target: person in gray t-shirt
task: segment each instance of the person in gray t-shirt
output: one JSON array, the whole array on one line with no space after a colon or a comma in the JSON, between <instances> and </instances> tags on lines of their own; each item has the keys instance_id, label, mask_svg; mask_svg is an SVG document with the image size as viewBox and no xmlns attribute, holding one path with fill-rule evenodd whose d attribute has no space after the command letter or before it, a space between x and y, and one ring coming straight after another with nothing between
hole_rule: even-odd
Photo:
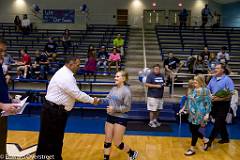
<instances>
[{"instance_id":1,"label":"person in gray t-shirt","mask_svg":"<svg viewBox=\"0 0 240 160\"><path fill-rule=\"evenodd\" d=\"M104 153L104 160L109 160L111 149L112 141L114 142L115 146L121 150L125 151L129 156L129 160L135 160L139 153L133 150L127 145L122 142L124 134L126 130L127 124L127 112L130 111L131 107L131 98L132 100L131 92L126 82L128 78L128 76L127 72L123 71L118 71L120 72L117 72L114 79L115 81L116 86L112 88L110 92L106 98L103 98L99 101L102 103L106 103L108 104L107 109L107 119L105 125L105 132Z\"/></svg>"}]
</instances>

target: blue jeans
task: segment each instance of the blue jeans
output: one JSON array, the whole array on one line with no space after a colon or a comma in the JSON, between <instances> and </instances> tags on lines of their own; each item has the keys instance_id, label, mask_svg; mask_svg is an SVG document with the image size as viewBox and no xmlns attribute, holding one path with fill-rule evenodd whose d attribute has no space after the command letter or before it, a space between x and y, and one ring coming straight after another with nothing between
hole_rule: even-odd
<instances>
[{"instance_id":1,"label":"blue jeans","mask_svg":"<svg viewBox=\"0 0 240 160\"><path fill-rule=\"evenodd\" d=\"M47 66L45 65L40 65L40 77L44 79L48 78L47 77L47 72L46 74L47 70Z\"/></svg>"}]
</instances>

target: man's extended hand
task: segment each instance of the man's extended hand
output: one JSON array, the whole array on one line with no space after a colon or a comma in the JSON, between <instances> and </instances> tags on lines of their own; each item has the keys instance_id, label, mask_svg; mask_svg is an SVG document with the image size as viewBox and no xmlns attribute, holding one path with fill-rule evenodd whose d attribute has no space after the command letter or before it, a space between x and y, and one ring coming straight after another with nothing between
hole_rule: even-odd
<instances>
[{"instance_id":1,"label":"man's extended hand","mask_svg":"<svg viewBox=\"0 0 240 160\"><path fill-rule=\"evenodd\" d=\"M96 105L100 104L100 99L96 97L94 97L94 99L93 104Z\"/></svg>"},{"instance_id":2,"label":"man's extended hand","mask_svg":"<svg viewBox=\"0 0 240 160\"><path fill-rule=\"evenodd\" d=\"M17 106L14 104L2 104L1 109L6 112L13 114L16 114L18 110L18 106Z\"/></svg>"}]
</instances>

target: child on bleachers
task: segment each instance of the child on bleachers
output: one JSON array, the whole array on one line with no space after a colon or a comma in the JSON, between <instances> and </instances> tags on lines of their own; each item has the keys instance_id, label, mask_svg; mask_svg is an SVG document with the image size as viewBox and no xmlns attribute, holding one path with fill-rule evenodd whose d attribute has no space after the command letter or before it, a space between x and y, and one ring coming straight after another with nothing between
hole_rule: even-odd
<instances>
[{"instance_id":1,"label":"child on bleachers","mask_svg":"<svg viewBox=\"0 0 240 160\"><path fill-rule=\"evenodd\" d=\"M21 61L17 62L17 65L19 65L19 67L17 67L17 79L20 79L20 77L22 73L23 70L24 76L23 74L23 78L27 78L28 69L29 69L31 61L31 58L28 54L26 50L22 49L20 49L20 53L22 57Z\"/></svg>"},{"instance_id":2,"label":"child on bleachers","mask_svg":"<svg viewBox=\"0 0 240 160\"><path fill-rule=\"evenodd\" d=\"M217 59L216 54L213 52L211 52L209 57L208 66L209 73L212 74L214 72L216 64L218 64L219 63Z\"/></svg>"},{"instance_id":3,"label":"child on bleachers","mask_svg":"<svg viewBox=\"0 0 240 160\"><path fill-rule=\"evenodd\" d=\"M111 52L108 60L109 62L108 61L109 69L109 73L111 69L111 65L114 64L116 65L116 71L119 71L119 66L121 61L121 57L119 53L117 53L117 49L115 46L112 51L112 54Z\"/></svg>"},{"instance_id":4,"label":"child on bleachers","mask_svg":"<svg viewBox=\"0 0 240 160\"><path fill-rule=\"evenodd\" d=\"M108 51L107 53L106 49L104 45L102 46L101 46L100 50L99 50L97 58L98 58L97 66L98 70L100 66L103 66L104 67L104 71L105 73L107 69L108 55Z\"/></svg>"},{"instance_id":5,"label":"child on bleachers","mask_svg":"<svg viewBox=\"0 0 240 160\"><path fill-rule=\"evenodd\" d=\"M205 61L204 60L202 57L203 56L198 55L194 63L194 74L207 74L208 68L208 63Z\"/></svg>"},{"instance_id":6,"label":"child on bleachers","mask_svg":"<svg viewBox=\"0 0 240 160\"><path fill-rule=\"evenodd\" d=\"M88 57L87 61L84 68L85 72L85 77L86 75L90 77L90 76L94 76L94 75L96 71L96 67L97 63L96 59L95 50L89 50L88 54L87 58Z\"/></svg>"}]
</instances>

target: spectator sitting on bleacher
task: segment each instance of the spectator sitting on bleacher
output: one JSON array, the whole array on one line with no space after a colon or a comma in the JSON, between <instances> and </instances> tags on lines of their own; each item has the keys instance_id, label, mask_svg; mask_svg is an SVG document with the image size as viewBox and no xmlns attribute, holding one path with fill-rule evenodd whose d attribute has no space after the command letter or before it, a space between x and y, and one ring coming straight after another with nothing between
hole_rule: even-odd
<instances>
[{"instance_id":1,"label":"spectator sitting on bleacher","mask_svg":"<svg viewBox=\"0 0 240 160\"><path fill-rule=\"evenodd\" d=\"M113 44L113 46L117 48L117 50L118 48L121 54L121 56L124 56L124 47L123 49L124 45L124 40L121 35L120 32L115 39L114 37Z\"/></svg>"},{"instance_id":2,"label":"spectator sitting on bleacher","mask_svg":"<svg viewBox=\"0 0 240 160\"><path fill-rule=\"evenodd\" d=\"M203 29L208 22L208 16L210 15L212 18L213 16L209 8L208 7L208 3L207 5L206 3L205 8L203 8L201 12L202 18L202 23L201 27L203 27Z\"/></svg>"},{"instance_id":3,"label":"spectator sitting on bleacher","mask_svg":"<svg viewBox=\"0 0 240 160\"><path fill-rule=\"evenodd\" d=\"M181 69L180 64L180 60L174 56L172 52L168 52L168 58L164 60L164 64L166 79L167 85L169 85L171 81L171 79L175 76L174 73L176 73Z\"/></svg>"},{"instance_id":4,"label":"spectator sitting on bleacher","mask_svg":"<svg viewBox=\"0 0 240 160\"><path fill-rule=\"evenodd\" d=\"M16 63L21 66L17 67L17 79L20 79L20 77L22 73L22 71L24 71L24 75L23 78L27 78L28 69L30 66L31 61L31 57L27 54L26 50L22 49L20 49L20 53L22 57L22 60Z\"/></svg>"},{"instance_id":5,"label":"spectator sitting on bleacher","mask_svg":"<svg viewBox=\"0 0 240 160\"><path fill-rule=\"evenodd\" d=\"M87 57L87 61L84 68L85 72L84 74L88 76L89 74L89 80L91 75L92 75L93 77L96 71L96 67L97 63L96 59L95 50L89 50Z\"/></svg>"},{"instance_id":6,"label":"spectator sitting on bleacher","mask_svg":"<svg viewBox=\"0 0 240 160\"><path fill-rule=\"evenodd\" d=\"M23 33L23 34L27 35L30 31L31 29L31 25L30 18L29 20L27 14L24 14L23 17L22 24L21 25Z\"/></svg>"},{"instance_id":7,"label":"spectator sitting on bleacher","mask_svg":"<svg viewBox=\"0 0 240 160\"><path fill-rule=\"evenodd\" d=\"M208 47L204 47L204 48L203 52L200 53L200 57L201 56L203 60L209 60L210 53L208 49Z\"/></svg>"},{"instance_id":8,"label":"spectator sitting on bleacher","mask_svg":"<svg viewBox=\"0 0 240 160\"><path fill-rule=\"evenodd\" d=\"M8 72L11 68L10 65L16 62L14 60L8 53L6 53L3 58L4 58L4 60L2 64L3 69L6 81L7 85L10 81L11 79L11 77L8 73Z\"/></svg>"},{"instance_id":9,"label":"spectator sitting on bleacher","mask_svg":"<svg viewBox=\"0 0 240 160\"><path fill-rule=\"evenodd\" d=\"M16 33L17 32L21 31L21 27L22 23L19 17L20 16L16 16L14 20L15 28Z\"/></svg>"},{"instance_id":10,"label":"spectator sitting on bleacher","mask_svg":"<svg viewBox=\"0 0 240 160\"><path fill-rule=\"evenodd\" d=\"M8 65L4 64L4 61L3 63L1 59L0 63L2 64L3 73L5 77L6 82L8 85L11 79L11 77L8 73Z\"/></svg>"},{"instance_id":11,"label":"spectator sitting on bleacher","mask_svg":"<svg viewBox=\"0 0 240 160\"><path fill-rule=\"evenodd\" d=\"M215 53L213 52L211 52L209 57L208 66L209 72L210 74L214 73L215 67L219 62L218 61Z\"/></svg>"},{"instance_id":12,"label":"spectator sitting on bleacher","mask_svg":"<svg viewBox=\"0 0 240 160\"><path fill-rule=\"evenodd\" d=\"M119 53L117 53L117 49L115 46L112 50L112 53L110 53L108 61L109 71L110 73L111 69L111 65L114 64L116 65L116 72L119 71L119 66L121 61L121 57Z\"/></svg>"},{"instance_id":13,"label":"spectator sitting on bleacher","mask_svg":"<svg viewBox=\"0 0 240 160\"><path fill-rule=\"evenodd\" d=\"M64 50L64 54L70 53L69 49L71 46L71 37L69 29L65 29L62 39L62 43Z\"/></svg>"},{"instance_id":14,"label":"spectator sitting on bleacher","mask_svg":"<svg viewBox=\"0 0 240 160\"><path fill-rule=\"evenodd\" d=\"M95 50L95 48L91 43L88 47L88 52L87 53L89 53L89 51Z\"/></svg>"},{"instance_id":15,"label":"spectator sitting on bleacher","mask_svg":"<svg viewBox=\"0 0 240 160\"><path fill-rule=\"evenodd\" d=\"M40 52L41 51L37 50L35 52L35 58L33 63L31 64L30 69L30 75L32 76L29 76L33 79L39 79L39 78L36 73L38 71L40 71L40 63L39 65L40 57Z\"/></svg>"},{"instance_id":16,"label":"spectator sitting on bleacher","mask_svg":"<svg viewBox=\"0 0 240 160\"><path fill-rule=\"evenodd\" d=\"M49 58L51 59L53 55L56 55L57 51L57 45L53 38L51 36L50 38L49 36L48 41L45 46L44 51L45 52L47 53Z\"/></svg>"},{"instance_id":17,"label":"spectator sitting on bleacher","mask_svg":"<svg viewBox=\"0 0 240 160\"><path fill-rule=\"evenodd\" d=\"M51 63L49 63L48 67L49 65L48 73L52 73L53 74L61 67L61 63L58 62L56 58L56 55L53 55L51 59L49 59Z\"/></svg>"},{"instance_id":18,"label":"spectator sitting on bleacher","mask_svg":"<svg viewBox=\"0 0 240 160\"><path fill-rule=\"evenodd\" d=\"M207 74L208 70L208 65L207 61L204 61L200 55L198 55L194 63L193 70L194 70L194 74Z\"/></svg>"},{"instance_id":19,"label":"spectator sitting on bleacher","mask_svg":"<svg viewBox=\"0 0 240 160\"><path fill-rule=\"evenodd\" d=\"M226 52L227 48L227 47L224 46L220 49L222 50L217 54L217 58L220 63L227 65L230 60L229 54Z\"/></svg>"},{"instance_id":20,"label":"spectator sitting on bleacher","mask_svg":"<svg viewBox=\"0 0 240 160\"><path fill-rule=\"evenodd\" d=\"M196 59L196 58L195 54L194 56L189 56L186 62L186 65L188 69L189 73L193 74L194 70L193 72L194 63Z\"/></svg>"},{"instance_id":21,"label":"spectator sitting on bleacher","mask_svg":"<svg viewBox=\"0 0 240 160\"><path fill-rule=\"evenodd\" d=\"M100 50L99 50L97 58L98 58L97 67L99 70L99 67L103 65L104 69L104 72L108 71L107 70L108 55L108 51L107 53L106 49L104 45L102 46L101 46Z\"/></svg>"},{"instance_id":22,"label":"spectator sitting on bleacher","mask_svg":"<svg viewBox=\"0 0 240 160\"><path fill-rule=\"evenodd\" d=\"M48 66L49 62L47 53L46 52L42 52L39 58L40 70L40 79L47 79L47 74Z\"/></svg>"},{"instance_id":23,"label":"spectator sitting on bleacher","mask_svg":"<svg viewBox=\"0 0 240 160\"><path fill-rule=\"evenodd\" d=\"M14 59L12 58L10 54L6 53L4 56L4 64L9 65L13 64L14 63L15 63Z\"/></svg>"}]
</instances>

